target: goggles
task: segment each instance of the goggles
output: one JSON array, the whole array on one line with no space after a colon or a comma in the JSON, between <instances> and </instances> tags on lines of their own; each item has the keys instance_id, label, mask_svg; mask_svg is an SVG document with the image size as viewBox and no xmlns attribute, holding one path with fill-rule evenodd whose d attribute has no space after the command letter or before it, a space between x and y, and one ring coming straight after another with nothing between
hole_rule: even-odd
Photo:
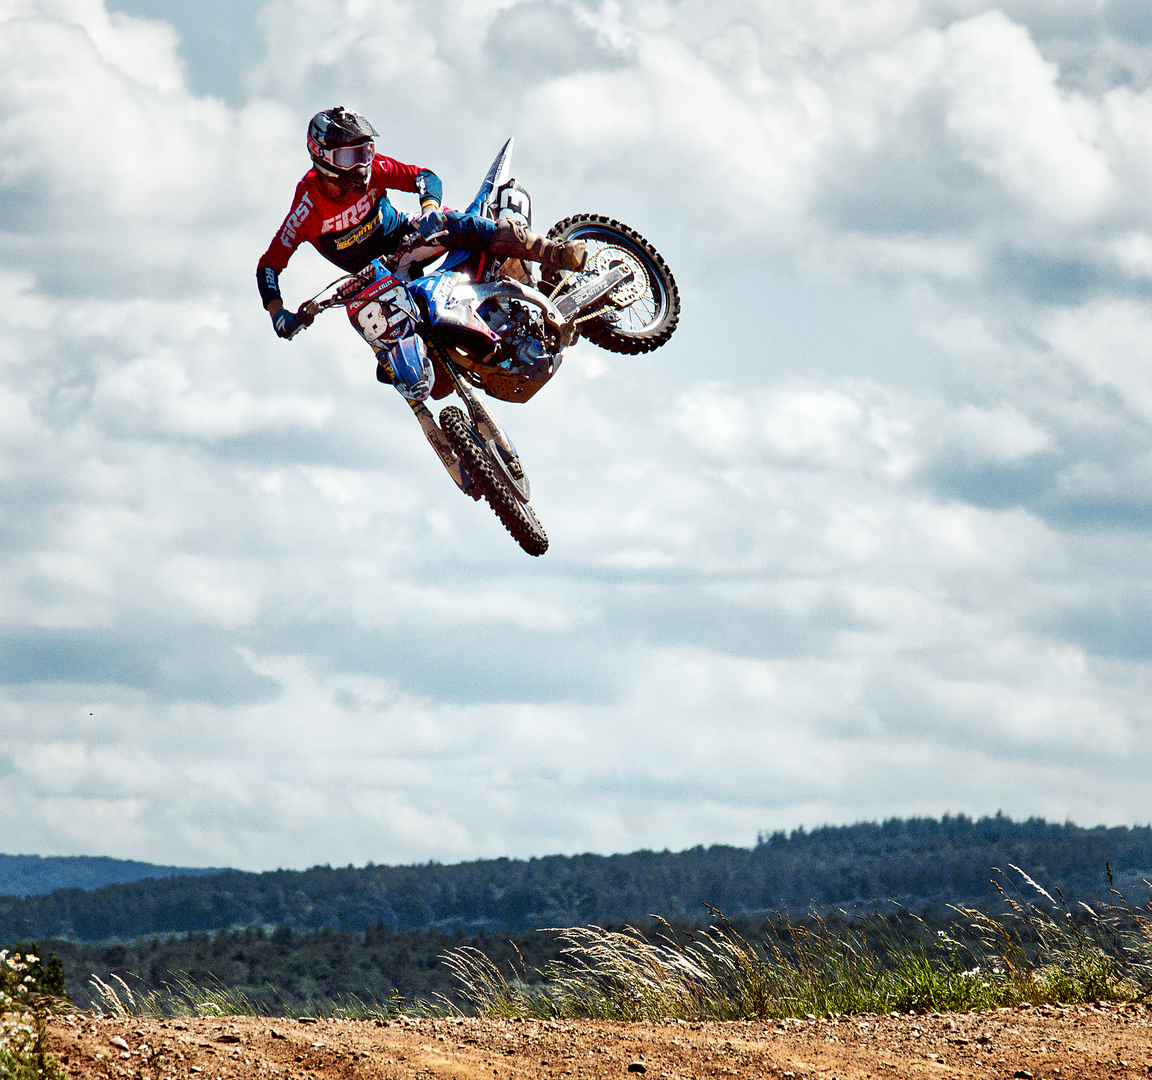
<instances>
[{"instance_id":1,"label":"goggles","mask_svg":"<svg viewBox=\"0 0 1152 1080\"><path fill-rule=\"evenodd\" d=\"M374 143L371 139L354 145L327 149L313 142L310 148L314 157L319 158L338 171L343 171L365 166L371 163L375 155Z\"/></svg>"}]
</instances>

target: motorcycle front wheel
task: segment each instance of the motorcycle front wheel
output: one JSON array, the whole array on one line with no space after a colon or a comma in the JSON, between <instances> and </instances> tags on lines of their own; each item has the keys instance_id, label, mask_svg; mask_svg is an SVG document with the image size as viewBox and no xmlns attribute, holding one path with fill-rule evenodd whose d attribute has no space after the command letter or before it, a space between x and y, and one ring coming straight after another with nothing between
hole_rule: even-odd
<instances>
[{"instance_id":1,"label":"motorcycle front wheel","mask_svg":"<svg viewBox=\"0 0 1152 1080\"><path fill-rule=\"evenodd\" d=\"M642 236L629 226L602 215L576 215L558 222L548 233L549 240L583 240L589 253L585 272L602 272L622 262L633 270L633 279L614 290L605 309L578 325L581 336L606 350L626 354L637 354L653 350L667 342L676 328L680 310L678 289L671 271L658 251ZM544 276L545 291L555 290L557 296L583 281L583 274L556 272Z\"/></svg>"},{"instance_id":2,"label":"motorcycle front wheel","mask_svg":"<svg viewBox=\"0 0 1152 1080\"><path fill-rule=\"evenodd\" d=\"M456 406L447 406L440 412L439 423L448 441L463 463L472 480L506 529L528 555L537 556L544 554L548 547L548 537L529 504L520 500L503 477L502 472L492 458L489 450L475 431L464 412Z\"/></svg>"}]
</instances>

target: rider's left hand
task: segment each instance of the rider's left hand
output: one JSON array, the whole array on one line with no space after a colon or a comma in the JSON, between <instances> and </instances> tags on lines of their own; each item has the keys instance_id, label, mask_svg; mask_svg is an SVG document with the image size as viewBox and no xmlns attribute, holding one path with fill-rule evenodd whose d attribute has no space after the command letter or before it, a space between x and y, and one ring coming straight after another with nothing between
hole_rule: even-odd
<instances>
[{"instance_id":1,"label":"rider's left hand","mask_svg":"<svg viewBox=\"0 0 1152 1080\"><path fill-rule=\"evenodd\" d=\"M415 227L426 240L442 234L446 231L446 221L444 213L438 203L429 203L413 223Z\"/></svg>"}]
</instances>

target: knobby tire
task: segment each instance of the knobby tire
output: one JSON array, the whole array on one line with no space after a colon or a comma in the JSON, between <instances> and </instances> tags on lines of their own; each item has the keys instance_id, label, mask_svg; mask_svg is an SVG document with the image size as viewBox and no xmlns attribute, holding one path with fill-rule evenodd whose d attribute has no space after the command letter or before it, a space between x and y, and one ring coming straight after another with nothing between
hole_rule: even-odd
<instances>
[{"instance_id":1,"label":"knobby tire","mask_svg":"<svg viewBox=\"0 0 1152 1080\"><path fill-rule=\"evenodd\" d=\"M472 479L500 521L525 552L533 556L543 555L548 547L548 538L531 509L520 501L503 480L486 447L477 442L470 423L464 412L456 406L447 406L440 412L439 423L449 443L461 459Z\"/></svg>"},{"instance_id":2,"label":"knobby tire","mask_svg":"<svg viewBox=\"0 0 1152 1080\"><path fill-rule=\"evenodd\" d=\"M680 309L678 289L670 269L661 255L642 235L627 225L602 215L586 214L568 217L554 225L547 235L552 240L582 239L593 244L615 245L624 248L644 266L655 308L651 320L640 328L625 329L610 318L591 318L579 326L581 336L606 350L624 354L640 354L657 348L669 340L677 326ZM551 273L545 276L545 285L555 286L560 280L560 274Z\"/></svg>"}]
</instances>

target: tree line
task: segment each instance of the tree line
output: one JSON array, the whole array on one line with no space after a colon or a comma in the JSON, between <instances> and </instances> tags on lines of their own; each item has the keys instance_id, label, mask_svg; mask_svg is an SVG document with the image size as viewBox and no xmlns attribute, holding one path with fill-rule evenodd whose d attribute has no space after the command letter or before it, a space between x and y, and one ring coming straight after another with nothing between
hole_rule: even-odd
<instances>
[{"instance_id":1,"label":"tree line","mask_svg":"<svg viewBox=\"0 0 1152 1080\"><path fill-rule=\"evenodd\" d=\"M559 952L549 935L539 934L518 935L515 941L487 935L468 937L431 930L395 933L383 925L359 932L324 929L299 933L283 925L274 929L248 928L97 944L52 940L20 946L21 951L47 958L64 992L76 1006L108 1007L92 980L94 975L125 998L121 978L137 997L167 990L178 997L185 987L243 996L256 1010L275 1015L321 1013L343 1006L387 1011L425 1001L455 1000L456 988L442 957L460 944L481 948L508 973L525 965L534 974Z\"/></svg>"},{"instance_id":2,"label":"tree line","mask_svg":"<svg viewBox=\"0 0 1152 1080\"><path fill-rule=\"evenodd\" d=\"M522 860L503 858L439 865L317 867L256 873L236 871L117 884L94 890L62 889L43 896L0 897L0 943L52 939L92 942L157 935L207 933L235 927L359 932L378 927L397 935L409 930L471 935L530 931L541 927L643 920L653 912L678 923L704 919L704 903L733 916L752 917L779 910L803 913L811 905L847 905L890 897L913 909L950 904L987 905L998 898L989 881L993 868L1021 867L1048 889L1060 888L1066 896L1087 900L1108 896L1110 868L1120 889L1142 891L1141 879L1152 876L1152 830L1147 826L1085 828L1033 818L1019 823L1001 814L976 820L964 815L910 819L761 834L753 848L717 845L678 852L637 851L629 854L558 856Z\"/></svg>"}]
</instances>

